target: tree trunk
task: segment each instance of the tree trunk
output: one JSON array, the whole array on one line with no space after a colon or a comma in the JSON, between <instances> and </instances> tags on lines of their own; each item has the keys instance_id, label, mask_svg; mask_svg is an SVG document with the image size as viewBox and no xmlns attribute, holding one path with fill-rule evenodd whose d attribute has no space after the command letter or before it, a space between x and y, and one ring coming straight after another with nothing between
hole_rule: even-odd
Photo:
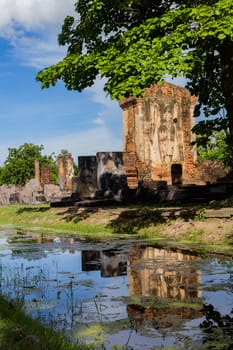
<instances>
[{"instance_id":1,"label":"tree trunk","mask_svg":"<svg viewBox=\"0 0 233 350\"><path fill-rule=\"evenodd\" d=\"M231 155L232 168L233 166L233 43L231 42L226 42L219 48L221 64L222 72L221 80L222 82L222 88L223 94L225 98L225 107L227 112L227 116L229 123L229 132L230 134L229 139L229 143L231 150Z\"/></svg>"}]
</instances>

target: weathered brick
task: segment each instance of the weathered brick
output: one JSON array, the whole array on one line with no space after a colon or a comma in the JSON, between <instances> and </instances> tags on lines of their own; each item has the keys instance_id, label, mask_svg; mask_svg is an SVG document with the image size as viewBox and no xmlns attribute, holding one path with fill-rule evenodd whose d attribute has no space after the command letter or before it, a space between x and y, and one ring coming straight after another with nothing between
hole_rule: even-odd
<instances>
[{"instance_id":1,"label":"weathered brick","mask_svg":"<svg viewBox=\"0 0 233 350\"><path fill-rule=\"evenodd\" d=\"M181 182L185 184L195 183L200 184L207 182L214 182L219 175L223 176L224 172L223 167L210 162L209 163L197 162L196 147L191 144L196 139L191 130L194 125L194 119L193 112L196 101L196 97L191 95L188 90L170 83L165 83L162 85L153 85L145 90L145 96L141 98L132 97L123 99L120 103L123 113L123 142L124 148L123 163L127 174L128 184L130 188L135 188L137 182L145 178L149 182L165 180L169 184Z\"/></svg>"}]
</instances>

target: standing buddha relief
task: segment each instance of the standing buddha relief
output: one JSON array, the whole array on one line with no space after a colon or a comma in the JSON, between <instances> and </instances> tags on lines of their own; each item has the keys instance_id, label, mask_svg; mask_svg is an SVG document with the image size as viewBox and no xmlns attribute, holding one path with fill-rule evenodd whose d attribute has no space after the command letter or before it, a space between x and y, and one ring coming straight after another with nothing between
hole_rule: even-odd
<instances>
[{"instance_id":1,"label":"standing buddha relief","mask_svg":"<svg viewBox=\"0 0 233 350\"><path fill-rule=\"evenodd\" d=\"M146 109L149 112L151 128L150 129L150 135L149 139L150 145L150 156L152 163L164 163L169 164L178 162L182 162L184 158L183 149L183 142L182 123L181 119L179 115L179 107L177 102L172 98L166 97L168 98L161 98L157 99L153 98L150 98L145 101L146 104L149 104Z\"/></svg>"}]
</instances>

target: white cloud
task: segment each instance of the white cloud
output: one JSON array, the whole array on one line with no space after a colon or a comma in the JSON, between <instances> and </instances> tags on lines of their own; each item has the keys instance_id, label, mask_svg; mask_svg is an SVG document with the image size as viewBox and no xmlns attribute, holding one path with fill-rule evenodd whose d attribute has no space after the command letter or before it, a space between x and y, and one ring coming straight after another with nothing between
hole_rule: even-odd
<instances>
[{"instance_id":1,"label":"white cloud","mask_svg":"<svg viewBox=\"0 0 233 350\"><path fill-rule=\"evenodd\" d=\"M61 29L64 18L68 15L75 15L74 6L76 0L0 0L1 15L0 18L0 36L6 39L11 43L13 56L17 59L18 63L40 69L55 63L61 59L66 51L64 47L59 47L57 41L57 36Z\"/></svg>"},{"instance_id":2,"label":"white cloud","mask_svg":"<svg viewBox=\"0 0 233 350\"><path fill-rule=\"evenodd\" d=\"M99 125L104 125L104 120L103 119L98 117L98 119L97 117L94 121L94 124Z\"/></svg>"},{"instance_id":3,"label":"white cloud","mask_svg":"<svg viewBox=\"0 0 233 350\"><path fill-rule=\"evenodd\" d=\"M9 0L0 0L1 15L0 18L0 28L9 30L9 28L15 28L18 26L20 26L26 30L34 30L42 27L46 25L50 24L56 25L62 22L65 16L74 13L74 0ZM8 33L10 34L10 30Z\"/></svg>"}]
</instances>

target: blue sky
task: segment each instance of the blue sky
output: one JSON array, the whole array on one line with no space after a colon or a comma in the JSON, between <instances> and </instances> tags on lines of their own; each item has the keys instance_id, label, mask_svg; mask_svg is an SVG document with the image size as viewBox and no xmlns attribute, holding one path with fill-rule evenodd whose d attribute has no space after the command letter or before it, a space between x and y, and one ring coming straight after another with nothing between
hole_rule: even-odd
<instances>
[{"instance_id":1,"label":"blue sky","mask_svg":"<svg viewBox=\"0 0 233 350\"><path fill-rule=\"evenodd\" d=\"M4 162L8 154L8 147L18 147L26 142L45 146L44 154L50 154L54 151L56 155L63 149L69 150L77 163L77 155L94 154L98 151L122 151L122 117L121 110L116 101L111 101L105 94L103 90L103 81L98 80L94 86L80 93L66 90L62 82L55 87L42 90L39 83L35 81L36 74L39 70L56 62L64 57L66 49L57 46L57 36L66 15L73 14L75 0L0 0L0 51L1 55L0 66L0 166Z\"/></svg>"}]
</instances>

